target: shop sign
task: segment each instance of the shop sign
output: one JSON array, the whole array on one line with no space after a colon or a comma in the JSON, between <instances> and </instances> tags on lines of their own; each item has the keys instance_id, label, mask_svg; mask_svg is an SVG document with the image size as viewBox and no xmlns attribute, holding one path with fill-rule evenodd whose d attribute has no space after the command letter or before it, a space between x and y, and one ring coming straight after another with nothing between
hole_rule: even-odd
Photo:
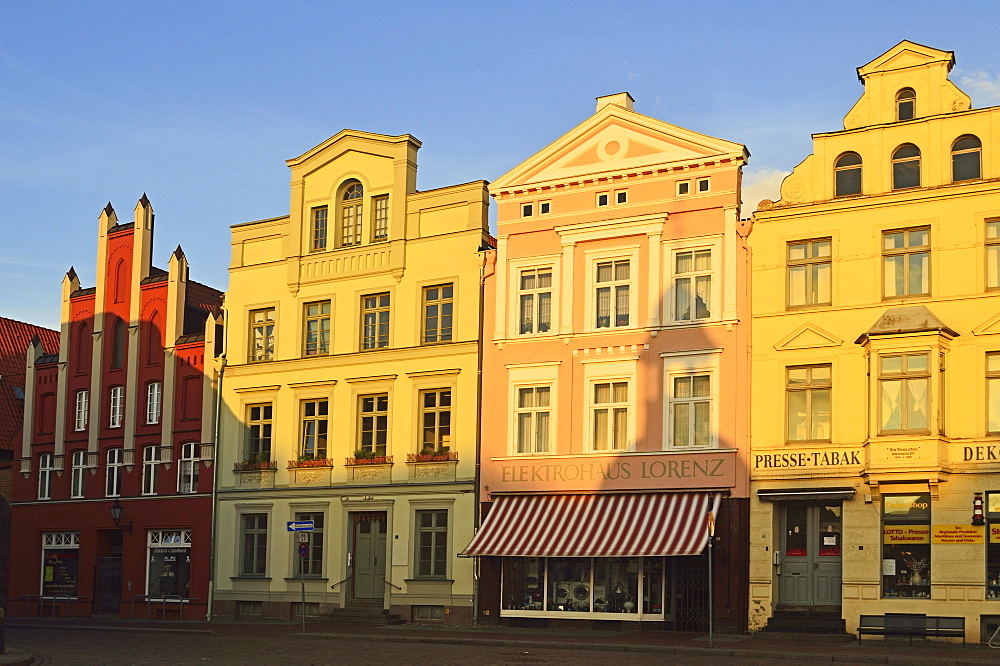
<instances>
[{"instance_id":1,"label":"shop sign","mask_svg":"<svg viewBox=\"0 0 1000 666\"><path fill-rule=\"evenodd\" d=\"M863 452L860 448L851 450L795 451L783 451L779 453L753 455L754 469L774 469L854 466L863 466Z\"/></svg>"},{"instance_id":2,"label":"shop sign","mask_svg":"<svg viewBox=\"0 0 1000 666\"><path fill-rule=\"evenodd\" d=\"M79 553L79 549L45 549L44 554L45 561L43 571L42 594L46 596L57 595L66 595L75 596L77 592L77 584Z\"/></svg>"},{"instance_id":3,"label":"shop sign","mask_svg":"<svg viewBox=\"0 0 1000 666\"><path fill-rule=\"evenodd\" d=\"M991 524L989 527L990 531L990 543L1000 543L1000 525Z\"/></svg>"},{"instance_id":4,"label":"shop sign","mask_svg":"<svg viewBox=\"0 0 1000 666\"><path fill-rule=\"evenodd\" d=\"M490 492L663 489L734 487L736 482L736 451L713 451L703 453L681 454L629 454L609 456L542 456L493 459L491 479L483 479Z\"/></svg>"},{"instance_id":5,"label":"shop sign","mask_svg":"<svg viewBox=\"0 0 1000 666\"><path fill-rule=\"evenodd\" d=\"M928 493L916 495L883 495L883 513L885 517L900 518L927 518L929 523L930 513L930 497Z\"/></svg>"},{"instance_id":6,"label":"shop sign","mask_svg":"<svg viewBox=\"0 0 1000 666\"><path fill-rule=\"evenodd\" d=\"M930 544L930 525L883 525L883 543L888 545L895 544Z\"/></svg>"},{"instance_id":7,"label":"shop sign","mask_svg":"<svg viewBox=\"0 0 1000 666\"><path fill-rule=\"evenodd\" d=\"M966 446L961 448L961 462L989 462L1000 463L1000 445L978 445L976 446Z\"/></svg>"},{"instance_id":8,"label":"shop sign","mask_svg":"<svg viewBox=\"0 0 1000 666\"><path fill-rule=\"evenodd\" d=\"M932 533L932 543L937 544L980 544L984 543L984 531L982 526L962 525L934 525Z\"/></svg>"}]
</instances>

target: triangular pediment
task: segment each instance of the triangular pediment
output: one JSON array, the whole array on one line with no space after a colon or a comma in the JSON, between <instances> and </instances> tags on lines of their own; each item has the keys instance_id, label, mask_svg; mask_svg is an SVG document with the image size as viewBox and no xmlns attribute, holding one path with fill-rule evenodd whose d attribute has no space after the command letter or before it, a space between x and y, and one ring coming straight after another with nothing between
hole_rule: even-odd
<instances>
[{"instance_id":1,"label":"triangular pediment","mask_svg":"<svg viewBox=\"0 0 1000 666\"><path fill-rule=\"evenodd\" d=\"M773 346L777 351L841 346L844 340L812 324L804 324Z\"/></svg>"},{"instance_id":2,"label":"triangular pediment","mask_svg":"<svg viewBox=\"0 0 1000 666\"><path fill-rule=\"evenodd\" d=\"M644 167L667 165L695 165L725 157L736 158L745 157L746 151L742 145L701 134L613 105L608 105L551 144L492 182L490 190L503 190L526 186L585 178L611 172L627 171Z\"/></svg>"},{"instance_id":3,"label":"triangular pediment","mask_svg":"<svg viewBox=\"0 0 1000 666\"><path fill-rule=\"evenodd\" d=\"M943 51L906 40L904 40L898 44L870 62L858 68L859 77L865 77L873 73L890 71L926 65L930 63L941 62L948 62L948 70L955 64L954 53L950 51Z\"/></svg>"},{"instance_id":4,"label":"triangular pediment","mask_svg":"<svg viewBox=\"0 0 1000 666\"><path fill-rule=\"evenodd\" d=\"M973 328L973 335L983 335L1000 334L1000 312L987 320L977 327Z\"/></svg>"}]
</instances>

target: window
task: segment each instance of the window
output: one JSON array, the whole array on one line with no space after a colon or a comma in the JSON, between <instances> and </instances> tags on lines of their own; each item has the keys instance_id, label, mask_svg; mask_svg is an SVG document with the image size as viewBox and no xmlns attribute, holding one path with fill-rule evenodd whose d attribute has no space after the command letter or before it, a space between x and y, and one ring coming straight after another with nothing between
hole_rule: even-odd
<instances>
[{"instance_id":1,"label":"window","mask_svg":"<svg viewBox=\"0 0 1000 666\"><path fill-rule=\"evenodd\" d=\"M533 216L533 204L523 204L521 207L521 217L529 217Z\"/></svg>"},{"instance_id":2,"label":"window","mask_svg":"<svg viewBox=\"0 0 1000 666\"><path fill-rule=\"evenodd\" d=\"M72 597L77 595L78 584L80 537L79 532L47 532L42 534L43 541L42 556L43 561L40 591L43 596L50 597L59 595Z\"/></svg>"},{"instance_id":3,"label":"window","mask_svg":"<svg viewBox=\"0 0 1000 666\"><path fill-rule=\"evenodd\" d=\"M85 494L85 474L87 467L87 452L83 450L77 450L72 453L71 462L71 498L82 498Z\"/></svg>"},{"instance_id":4,"label":"window","mask_svg":"<svg viewBox=\"0 0 1000 666\"><path fill-rule=\"evenodd\" d=\"M929 425L929 355L924 353L879 356L880 429L883 433L896 432L927 432Z\"/></svg>"},{"instance_id":5,"label":"window","mask_svg":"<svg viewBox=\"0 0 1000 666\"><path fill-rule=\"evenodd\" d=\"M162 383L158 381L150 382L147 386L147 405L146 424L156 424L160 422L162 399Z\"/></svg>"},{"instance_id":6,"label":"window","mask_svg":"<svg viewBox=\"0 0 1000 666\"><path fill-rule=\"evenodd\" d=\"M930 598L931 588L931 498L929 493L909 495L884 495L882 510L883 543L882 552L882 596L890 598Z\"/></svg>"},{"instance_id":7,"label":"window","mask_svg":"<svg viewBox=\"0 0 1000 666\"><path fill-rule=\"evenodd\" d=\"M305 558L300 557L296 554L295 558L297 562L295 574L307 577L321 577L323 572L322 567L324 556L324 516L323 512L307 513L296 512L295 521L313 521L313 531L299 533L306 535L306 542L309 546L309 555Z\"/></svg>"},{"instance_id":8,"label":"window","mask_svg":"<svg viewBox=\"0 0 1000 666\"><path fill-rule=\"evenodd\" d=\"M675 320L680 321L689 321L711 317L712 265L712 254L710 249L679 252L675 253Z\"/></svg>"},{"instance_id":9,"label":"window","mask_svg":"<svg viewBox=\"0 0 1000 666\"><path fill-rule=\"evenodd\" d=\"M247 462L258 462L269 461L271 456L272 428L273 408L271 404L248 405L248 433L246 457Z\"/></svg>"},{"instance_id":10,"label":"window","mask_svg":"<svg viewBox=\"0 0 1000 666\"><path fill-rule=\"evenodd\" d=\"M241 515L241 530L242 551L240 572L242 576L264 576L266 572L267 550L267 525L268 519L267 514L259 513Z\"/></svg>"},{"instance_id":11,"label":"window","mask_svg":"<svg viewBox=\"0 0 1000 666\"><path fill-rule=\"evenodd\" d=\"M539 213L542 215L549 214L551 210L551 202L545 201L539 203Z\"/></svg>"},{"instance_id":12,"label":"window","mask_svg":"<svg viewBox=\"0 0 1000 666\"><path fill-rule=\"evenodd\" d=\"M952 147L952 180L956 182L981 178L981 142L976 136L966 135L959 138Z\"/></svg>"},{"instance_id":13,"label":"window","mask_svg":"<svg viewBox=\"0 0 1000 666\"><path fill-rule=\"evenodd\" d=\"M87 428L89 411L89 392L86 390L80 390L75 393L74 428L75 431L82 431Z\"/></svg>"},{"instance_id":14,"label":"window","mask_svg":"<svg viewBox=\"0 0 1000 666\"><path fill-rule=\"evenodd\" d=\"M421 442L422 452L427 453L446 452L450 451L451 437L452 393L450 389L421 390L420 396L422 437Z\"/></svg>"},{"instance_id":15,"label":"window","mask_svg":"<svg viewBox=\"0 0 1000 666\"><path fill-rule=\"evenodd\" d=\"M342 190L342 199L340 208L341 218L341 247L347 247L359 245L361 241L363 187L359 181L349 181Z\"/></svg>"},{"instance_id":16,"label":"window","mask_svg":"<svg viewBox=\"0 0 1000 666\"><path fill-rule=\"evenodd\" d=\"M993 435L1000 434L1000 352L986 354L987 407L987 433Z\"/></svg>"},{"instance_id":17,"label":"window","mask_svg":"<svg viewBox=\"0 0 1000 666\"><path fill-rule=\"evenodd\" d=\"M322 460L327 458L328 418L328 399L302 401L302 438L300 456L304 459L311 459Z\"/></svg>"},{"instance_id":18,"label":"window","mask_svg":"<svg viewBox=\"0 0 1000 666\"><path fill-rule=\"evenodd\" d=\"M448 342L452 340L453 310L453 284L444 284L423 288L424 310L424 343Z\"/></svg>"},{"instance_id":19,"label":"window","mask_svg":"<svg viewBox=\"0 0 1000 666\"><path fill-rule=\"evenodd\" d=\"M273 360L275 349L275 308L270 308L250 311L250 338L251 344L250 357L251 361Z\"/></svg>"},{"instance_id":20,"label":"window","mask_svg":"<svg viewBox=\"0 0 1000 666\"><path fill-rule=\"evenodd\" d=\"M93 339L88 326L85 322L81 322L77 328L74 343L76 345L75 372L79 374L88 372L90 368Z\"/></svg>"},{"instance_id":21,"label":"window","mask_svg":"<svg viewBox=\"0 0 1000 666\"><path fill-rule=\"evenodd\" d=\"M839 157L835 164L835 197L858 195L862 193L862 161L859 155L853 152L848 152Z\"/></svg>"},{"instance_id":22,"label":"window","mask_svg":"<svg viewBox=\"0 0 1000 666\"><path fill-rule=\"evenodd\" d=\"M388 394L376 394L360 397L360 420L359 427L360 443L359 450L378 456L386 456L386 451L388 428Z\"/></svg>"},{"instance_id":23,"label":"window","mask_svg":"<svg viewBox=\"0 0 1000 666\"><path fill-rule=\"evenodd\" d=\"M328 209L326 206L318 207L312 209L311 252L326 250L327 245L328 225Z\"/></svg>"},{"instance_id":24,"label":"window","mask_svg":"<svg viewBox=\"0 0 1000 666\"><path fill-rule=\"evenodd\" d=\"M929 295L929 227L888 231L883 233L883 262L884 298L888 299L912 296Z\"/></svg>"},{"instance_id":25,"label":"window","mask_svg":"<svg viewBox=\"0 0 1000 666\"><path fill-rule=\"evenodd\" d=\"M788 308L831 304L831 254L832 240L828 238L814 240L789 243L787 251L788 275Z\"/></svg>"},{"instance_id":26,"label":"window","mask_svg":"<svg viewBox=\"0 0 1000 666\"><path fill-rule=\"evenodd\" d=\"M448 510L422 510L415 512L417 537L416 574L417 578L444 578L447 574L448 548Z\"/></svg>"},{"instance_id":27,"label":"window","mask_svg":"<svg viewBox=\"0 0 1000 666\"><path fill-rule=\"evenodd\" d=\"M126 332L127 328L123 320L116 318L112 326L112 342L111 365L111 369L119 369L123 367L125 355L126 337Z\"/></svg>"},{"instance_id":28,"label":"window","mask_svg":"<svg viewBox=\"0 0 1000 666\"><path fill-rule=\"evenodd\" d=\"M142 489L142 495L156 495L158 487L159 451L157 446L150 445L143 448Z\"/></svg>"},{"instance_id":29,"label":"window","mask_svg":"<svg viewBox=\"0 0 1000 666\"><path fill-rule=\"evenodd\" d=\"M986 219L986 263L987 289L996 289L1000 288L1000 218Z\"/></svg>"},{"instance_id":30,"label":"window","mask_svg":"<svg viewBox=\"0 0 1000 666\"><path fill-rule=\"evenodd\" d=\"M105 492L107 497L118 497L121 493L123 466L124 466L124 451L120 448L107 449L106 458L106 488Z\"/></svg>"},{"instance_id":31,"label":"window","mask_svg":"<svg viewBox=\"0 0 1000 666\"><path fill-rule=\"evenodd\" d=\"M896 94L896 121L912 120L915 116L915 100L916 98L914 90L910 88L903 88Z\"/></svg>"},{"instance_id":32,"label":"window","mask_svg":"<svg viewBox=\"0 0 1000 666\"><path fill-rule=\"evenodd\" d=\"M517 445L517 454L549 453L550 447L551 387L547 386L517 387L517 399L514 417L516 421Z\"/></svg>"},{"instance_id":33,"label":"window","mask_svg":"<svg viewBox=\"0 0 1000 666\"><path fill-rule=\"evenodd\" d=\"M147 551L148 573L146 593L150 599L181 598L189 598L189 590L192 537L192 530L149 530L147 540Z\"/></svg>"},{"instance_id":34,"label":"window","mask_svg":"<svg viewBox=\"0 0 1000 666\"><path fill-rule=\"evenodd\" d=\"M610 199L608 193L599 193L597 196L597 206L601 207L609 205Z\"/></svg>"},{"instance_id":35,"label":"window","mask_svg":"<svg viewBox=\"0 0 1000 666\"><path fill-rule=\"evenodd\" d=\"M115 386L110 388L109 419L109 428L117 428L122 426L122 422L124 411L124 386Z\"/></svg>"},{"instance_id":36,"label":"window","mask_svg":"<svg viewBox=\"0 0 1000 666\"><path fill-rule=\"evenodd\" d=\"M919 187L921 183L920 172L920 151L914 144L903 144L892 155L892 181L894 190Z\"/></svg>"},{"instance_id":37,"label":"window","mask_svg":"<svg viewBox=\"0 0 1000 666\"><path fill-rule=\"evenodd\" d=\"M552 305L552 271L550 267L536 269L522 270L520 274L518 299L519 303L519 331L521 335L548 332L551 327Z\"/></svg>"},{"instance_id":38,"label":"window","mask_svg":"<svg viewBox=\"0 0 1000 666\"><path fill-rule=\"evenodd\" d=\"M54 461L53 454L49 453L44 453L39 455L38 470L39 468L38 500L44 500L51 499L52 481L52 477Z\"/></svg>"},{"instance_id":39,"label":"window","mask_svg":"<svg viewBox=\"0 0 1000 666\"><path fill-rule=\"evenodd\" d=\"M200 444L195 442L189 442L182 445L181 450L181 456L178 462L178 492L183 494L196 493L198 490L199 482Z\"/></svg>"},{"instance_id":40,"label":"window","mask_svg":"<svg viewBox=\"0 0 1000 666\"><path fill-rule=\"evenodd\" d=\"M368 350L388 347L389 337L390 305L390 293L381 293L362 297L362 350Z\"/></svg>"},{"instance_id":41,"label":"window","mask_svg":"<svg viewBox=\"0 0 1000 666\"><path fill-rule=\"evenodd\" d=\"M596 286L595 290L596 306L596 328L621 327L629 325L630 294L630 260L601 262L596 265Z\"/></svg>"},{"instance_id":42,"label":"window","mask_svg":"<svg viewBox=\"0 0 1000 666\"><path fill-rule=\"evenodd\" d=\"M623 450L629 447L628 430L629 386L627 381L593 383L592 421L593 427L592 449L596 451L613 450Z\"/></svg>"},{"instance_id":43,"label":"window","mask_svg":"<svg viewBox=\"0 0 1000 666\"><path fill-rule=\"evenodd\" d=\"M683 196L684 195L688 195L690 192L690 181L678 181L676 187L677 195Z\"/></svg>"},{"instance_id":44,"label":"window","mask_svg":"<svg viewBox=\"0 0 1000 666\"><path fill-rule=\"evenodd\" d=\"M628 199L627 190L620 190L615 192L615 204L623 204L627 203Z\"/></svg>"},{"instance_id":45,"label":"window","mask_svg":"<svg viewBox=\"0 0 1000 666\"><path fill-rule=\"evenodd\" d=\"M831 441L831 365L827 365L799 366L789 367L786 371L786 396L787 426L786 437L788 441Z\"/></svg>"},{"instance_id":46,"label":"window","mask_svg":"<svg viewBox=\"0 0 1000 666\"><path fill-rule=\"evenodd\" d=\"M304 341L304 354L308 356L329 354L331 320L331 304L329 300L320 302L305 304Z\"/></svg>"},{"instance_id":47,"label":"window","mask_svg":"<svg viewBox=\"0 0 1000 666\"><path fill-rule=\"evenodd\" d=\"M388 236L389 208L389 196L373 197L374 213L374 222L373 241L379 241L387 240Z\"/></svg>"},{"instance_id":48,"label":"window","mask_svg":"<svg viewBox=\"0 0 1000 666\"><path fill-rule=\"evenodd\" d=\"M704 193L709 192L710 188L710 179L706 178L696 180L698 194L699 193Z\"/></svg>"},{"instance_id":49,"label":"window","mask_svg":"<svg viewBox=\"0 0 1000 666\"><path fill-rule=\"evenodd\" d=\"M671 443L673 447L687 448L692 447L705 447L712 445L712 409L711 374L690 374L671 377L670 409L671 431Z\"/></svg>"}]
</instances>

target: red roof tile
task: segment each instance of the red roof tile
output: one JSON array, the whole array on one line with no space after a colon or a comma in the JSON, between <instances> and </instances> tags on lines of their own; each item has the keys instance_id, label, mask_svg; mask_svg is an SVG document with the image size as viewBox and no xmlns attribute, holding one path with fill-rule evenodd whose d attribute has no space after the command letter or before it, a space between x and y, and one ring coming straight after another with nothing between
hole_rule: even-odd
<instances>
[{"instance_id":1,"label":"red roof tile","mask_svg":"<svg viewBox=\"0 0 1000 666\"><path fill-rule=\"evenodd\" d=\"M0 317L0 449L10 449L15 447L14 439L20 428L23 416L23 400L16 397L15 388L23 392L25 385L25 369L27 348L34 337L38 336L45 352L57 352L59 348L59 332L7 318Z\"/></svg>"}]
</instances>

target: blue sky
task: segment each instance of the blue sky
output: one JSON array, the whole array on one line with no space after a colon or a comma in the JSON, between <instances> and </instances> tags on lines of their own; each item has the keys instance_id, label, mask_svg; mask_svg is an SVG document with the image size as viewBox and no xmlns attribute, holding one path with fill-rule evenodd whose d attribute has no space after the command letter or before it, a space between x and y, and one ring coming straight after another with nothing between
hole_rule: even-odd
<instances>
[{"instance_id":1,"label":"blue sky","mask_svg":"<svg viewBox=\"0 0 1000 666\"><path fill-rule=\"evenodd\" d=\"M125 220L144 191L157 212L155 263L164 267L172 248L181 243L190 260L194 279L225 289L231 224L288 213L288 158L299 155L345 127L389 134L411 133L422 141L417 187L425 189L478 179L494 179L593 113L595 96L628 90L638 111L707 134L746 144L753 155L746 173L745 204L776 195L779 180L810 152L810 133L837 129L862 90L854 70L905 38L956 53L958 63L951 76L979 107L1000 104L1000 59L995 48L1000 2L624 2L232 2L67 2L6 0L0 9L0 315L57 327L60 279L73 264L86 287L93 284L98 213L109 200Z\"/></svg>"}]
</instances>

